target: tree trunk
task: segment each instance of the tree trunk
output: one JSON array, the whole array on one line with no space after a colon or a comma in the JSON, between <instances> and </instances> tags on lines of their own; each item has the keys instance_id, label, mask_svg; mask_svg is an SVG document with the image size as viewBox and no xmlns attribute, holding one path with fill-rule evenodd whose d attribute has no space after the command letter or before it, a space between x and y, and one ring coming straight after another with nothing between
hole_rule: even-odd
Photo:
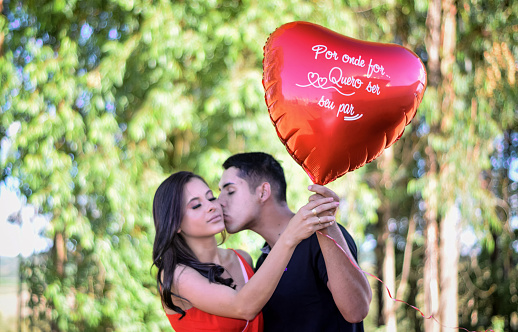
<instances>
[{"instance_id":1,"label":"tree trunk","mask_svg":"<svg viewBox=\"0 0 518 332\"><path fill-rule=\"evenodd\" d=\"M441 19L441 0L430 0L429 5L426 23L429 33L426 39L426 45L428 57L428 76L429 86L438 86L440 79L440 62L439 55L440 57Z\"/></svg>"},{"instance_id":2,"label":"tree trunk","mask_svg":"<svg viewBox=\"0 0 518 332\"><path fill-rule=\"evenodd\" d=\"M23 313L23 286L22 261L22 257L20 254L18 257L18 292L17 296L18 304L17 312L18 320L17 324L18 330L20 332L22 331Z\"/></svg>"},{"instance_id":3,"label":"tree trunk","mask_svg":"<svg viewBox=\"0 0 518 332\"><path fill-rule=\"evenodd\" d=\"M409 278L411 266L411 262L413 250L414 237L416 226L416 222L412 217L414 213L412 212L409 219L409 226L406 241L405 249L404 253L403 264L400 283L397 289L396 296L397 299L402 299L405 295L408 285Z\"/></svg>"},{"instance_id":4,"label":"tree trunk","mask_svg":"<svg viewBox=\"0 0 518 332\"><path fill-rule=\"evenodd\" d=\"M429 194L427 200L427 204L425 216L427 225L425 232L426 239L425 246L424 279L424 312L427 318L430 316L437 317L439 300L438 263L438 230L437 213L438 209L437 188L437 180L436 159L435 154L431 147L427 147L426 152L428 156L430 168L429 175L429 182L427 190ZM425 319L425 332L440 332L440 326L432 319Z\"/></svg>"},{"instance_id":5,"label":"tree trunk","mask_svg":"<svg viewBox=\"0 0 518 332\"><path fill-rule=\"evenodd\" d=\"M0 31L0 56L4 55L3 54L3 50L4 36L3 32ZM0 13L4 12L3 11L3 0L0 0Z\"/></svg>"},{"instance_id":6,"label":"tree trunk","mask_svg":"<svg viewBox=\"0 0 518 332\"><path fill-rule=\"evenodd\" d=\"M438 204L437 189L439 174L437 157L432 147L429 146L424 150L428 158L427 162L428 170L427 178L429 179L425 192L426 207L425 216L426 223L425 236L424 289L424 313L427 318L431 316L437 318L439 301L438 258ZM428 78L430 87L437 87L439 92L438 97L438 105L444 107L444 103L441 105L441 76L442 72L441 63L441 32L442 0L430 0L429 3L427 19L428 34L425 41L429 58L428 63ZM440 331L440 325L433 319L426 319L424 323L424 332L436 332ZM433 126L430 131L431 134L440 134L439 128Z\"/></svg>"},{"instance_id":7,"label":"tree trunk","mask_svg":"<svg viewBox=\"0 0 518 332\"><path fill-rule=\"evenodd\" d=\"M419 280L420 276L414 270L409 279L409 291L408 302L410 305L417 306L416 299L419 296L420 292L418 285ZM415 332L421 332L422 330L421 324L422 320L420 316L412 312L412 315L409 315L409 330ZM411 308L406 310L415 310Z\"/></svg>"},{"instance_id":8,"label":"tree trunk","mask_svg":"<svg viewBox=\"0 0 518 332\"><path fill-rule=\"evenodd\" d=\"M378 223L381 238L378 239L378 243L383 243L384 249L379 261L382 268L382 279L384 284L381 289L382 293L380 297L380 312L383 317L383 322L387 332L397 332L396 304L393 299L396 293L396 285L395 281L396 277L396 263L394 239L389 229L389 222L392 217L393 203L386 195L382 187L389 190L393 187L392 180L392 175L394 172L394 155L393 148L391 147L384 151L378 162L378 167L381 171L381 178L377 185L377 190L382 203L378 211L380 217ZM386 287L390 290L390 296L387 290Z\"/></svg>"},{"instance_id":9,"label":"tree trunk","mask_svg":"<svg viewBox=\"0 0 518 332\"><path fill-rule=\"evenodd\" d=\"M457 300L458 288L458 269L459 253L458 244L459 234L458 223L459 221L458 212L455 206L451 204L448 209L444 218L441 222L440 229L440 297L440 321L442 326L454 328L458 326ZM453 67L455 60L456 36L456 8L453 0L442 0L443 21L442 23L441 68L442 82L441 86L443 91L442 98L442 113L447 115L443 117L443 121L448 121L447 118L453 118L455 94L453 79ZM446 129L447 123L442 126Z\"/></svg>"},{"instance_id":10,"label":"tree trunk","mask_svg":"<svg viewBox=\"0 0 518 332\"><path fill-rule=\"evenodd\" d=\"M54 248L53 246L54 256L56 272L59 279L63 280L65 276L66 249L64 235L64 231L60 232L56 232L54 238ZM57 332L61 331L60 327L59 327L57 319L52 319L50 322L51 331L56 331ZM57 307L51 300L48 302L48 306L53 309Z\"/></svg>"},{"instance_id":11,"label":"tree trunk","mask_svg":"<svg viewBox=\"0 0 518 332\"><path fill-rule=\"evenodd\" d=\"M459 219L456 207L452 203L449 207L444 218L441 223L441 230L440 234L441 244L441 272L440 276L441 296L440 304L441 311L440 316L442 325L453 328L458 326L457 302L458 284L457 272L458 274L459 252L458 244L459 234L458 223ZM455 61L456 29L456 18L457 10L453 0L442 0L443 22L442 31L443 35L442 46L441 66L443 97L442 110L443 114L450 114L444 118L452 117L454 113L453 106L455 99L455 88L453 82L453 65Z\"/></svg>"},{"instance_id":12,"label":"tree trunk","mask_svg":"<svg viewBox=\"0 0 518 332\"><path fill-rule=\"evenodd\" d=\"M442 325L451 328L458 327L458 316L457 312L458 308L458 273L459 251L458 242L459 244L459 213L457 208L452 205L447 212L445 217L440 226L440 287L441 291L440 304L440 320Z\"/></svg>"},{"instance_id":13,"label":"tree trunk","mask_svg":"<svg viewBox=\"0 0 518 332\"><path fill-rule=\"evenodd\" d=\"M395 288L395 246L393 238L387 228L387 234L385 244L385 255L383 263L383 271L384 281L386 285L391 292L391 295L394 297L396 293ZM396 302L391 299L385 288L383 295L383 314L385 318L386 332L397 332Z\"/></svg>"},{"instance_id":14,"label":"tree trunk","mask_svg":"<svg viewBox=\"0 0 518 332\"><path fill-rule=\"evenodd\" d=\"M425 254L424 277L424 295L425 299L424 312L427 318L430 316L437 317L439 297L438 280L438 246L437 241L438 231L437 220L430 219L427 223L426 234L426 247ZM425 332L440 332L440 326L432 319L427 319L425 322Z\"/></svg>"},{"instance_id":15,"label":"tree trunk","mask_svg":"<svg viewBox=\"0 0 518 332\"><path fill-rule=\"evenodd\" d=\"M63 279L64 273L64 264L66 259L65 248L65 243L63 235L63 233L59 232L58 231L55 235L54 239L55 261L56 271L59 277Z\"/></svg>"},{"instance_id":16,"label":"tree trunk","mask_svg":"<svg viewBox=\"0 0 518 332\"><path fill-rule=\"evenodd\" d=\"M386 225L383 218L383 214L378 211L378 215L377 232L378 235L377 240L377 245L375 249L376 259L376 270L377 276L384 278L383 273L383 268L385 256L385 247ZM378 304L377 317L377 326L379 327L385 325L385 319L383 311L384 303L384 293L387 291L382 283L378 282L377 285L377 300Z\"/></svg>"}]
</instances>

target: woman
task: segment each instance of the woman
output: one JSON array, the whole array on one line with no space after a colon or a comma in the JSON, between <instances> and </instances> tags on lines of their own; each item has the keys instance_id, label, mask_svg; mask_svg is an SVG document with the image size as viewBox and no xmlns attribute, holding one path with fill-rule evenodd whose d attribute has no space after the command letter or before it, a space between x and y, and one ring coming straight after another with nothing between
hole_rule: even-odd
<instances>
[{"instance_id":1,"label":"woman","mask_svg":"<svg viewBox=\"0 0 518 332\"><path fill-rule=\"evenodd\" d=\"M154 264L158 267L157 281L164 309L175 331L246 331L251 332L262 331L262 318L260 311L274 291L298 243L316 231L331 225L334 221L334 216L317 217L316 214L337 208L332 198L324 198L310 202L300 209L291 220L258 272L253 277L252 262L250 257L245 251L219 248L215 236L225 228L221 207L206 183L202 178L190 172L181 171L172 175L163 182L156 191L153 204L153 214L156 231L153 253Z\"/></svg>"}]
</instances>

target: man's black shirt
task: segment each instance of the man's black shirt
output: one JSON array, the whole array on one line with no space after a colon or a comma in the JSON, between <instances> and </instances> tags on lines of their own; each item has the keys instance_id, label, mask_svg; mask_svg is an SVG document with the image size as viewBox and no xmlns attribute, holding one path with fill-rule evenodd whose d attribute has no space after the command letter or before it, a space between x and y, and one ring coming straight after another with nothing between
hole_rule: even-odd
<instances>
[{"instance_id":1,"label":"man's black shirt","mask_svg":"<svg viewBox=\"0 0 518 332\"><path fill-rule=\"evenodd\" d=\"M308 238L304 240L297 246L275 291L270 299L263 309L264 327L264 332L289 331L310 331L359 332L364 331L362 323L351 324L344 319L334 302L332 295L327 286L328 278L324 259L315 233ZM356 261L357 261L357 248L351 235L339 224L341 230ZM270 247L266 244L262 250L263 254L259 257L256 269L260 268L262 263L266 258ZM352 303L357 299L351 299Z\"/></svg>"}]
</instances>

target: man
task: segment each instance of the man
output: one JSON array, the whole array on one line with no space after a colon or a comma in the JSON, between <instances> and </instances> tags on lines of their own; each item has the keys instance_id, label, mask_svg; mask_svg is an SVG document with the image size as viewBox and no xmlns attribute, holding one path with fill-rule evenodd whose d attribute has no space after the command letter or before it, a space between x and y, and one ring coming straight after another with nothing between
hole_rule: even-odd
<instances>
[{"instance_id":1,"label":"man","mask_svg":"<svg viewBox=\"0 0 518 332\"><path fill-rule=\"evenodd\" d=\"M343 227L335 223L321 232L331 237L344 249L345 253L331 240L318 233L301 242L297 247L273 295L263 310L265 331L363 331L363 320L367 315L372 296L370 286L364 274L356 268L357 250L353 239ZM266 241L262 256L258 260L258 268L283 231L294 214L289 208L286 202L286 183L283 170L279 163L269 154L255 152L233 155L223 163L224 170L219 186L221 193L219 197L223 210L226 227L229 233L235 233L245 229L249 229L261 235ZM315 193L310 199L314 199L317 195L332 196L338 201L336 194L323 186L313 185L309 189Z\"/></svg>"}]
</instances>

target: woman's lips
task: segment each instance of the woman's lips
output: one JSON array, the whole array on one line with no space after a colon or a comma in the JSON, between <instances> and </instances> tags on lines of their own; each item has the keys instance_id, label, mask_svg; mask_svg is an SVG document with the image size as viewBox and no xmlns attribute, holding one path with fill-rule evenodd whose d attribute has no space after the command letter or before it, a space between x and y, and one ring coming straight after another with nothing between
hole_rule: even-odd
<instances>
[{"instance_id":1,"label":"woman's lips","mask_svg":"<svg viewBox=\"0 0 518 332\"><path fill-rule=\"evenodd\" d=\"M216 215L209 219L208 223L212 223L221 221L223 219L221 215L217 214L219 215Z\"/></svg>"}]
</instances>

